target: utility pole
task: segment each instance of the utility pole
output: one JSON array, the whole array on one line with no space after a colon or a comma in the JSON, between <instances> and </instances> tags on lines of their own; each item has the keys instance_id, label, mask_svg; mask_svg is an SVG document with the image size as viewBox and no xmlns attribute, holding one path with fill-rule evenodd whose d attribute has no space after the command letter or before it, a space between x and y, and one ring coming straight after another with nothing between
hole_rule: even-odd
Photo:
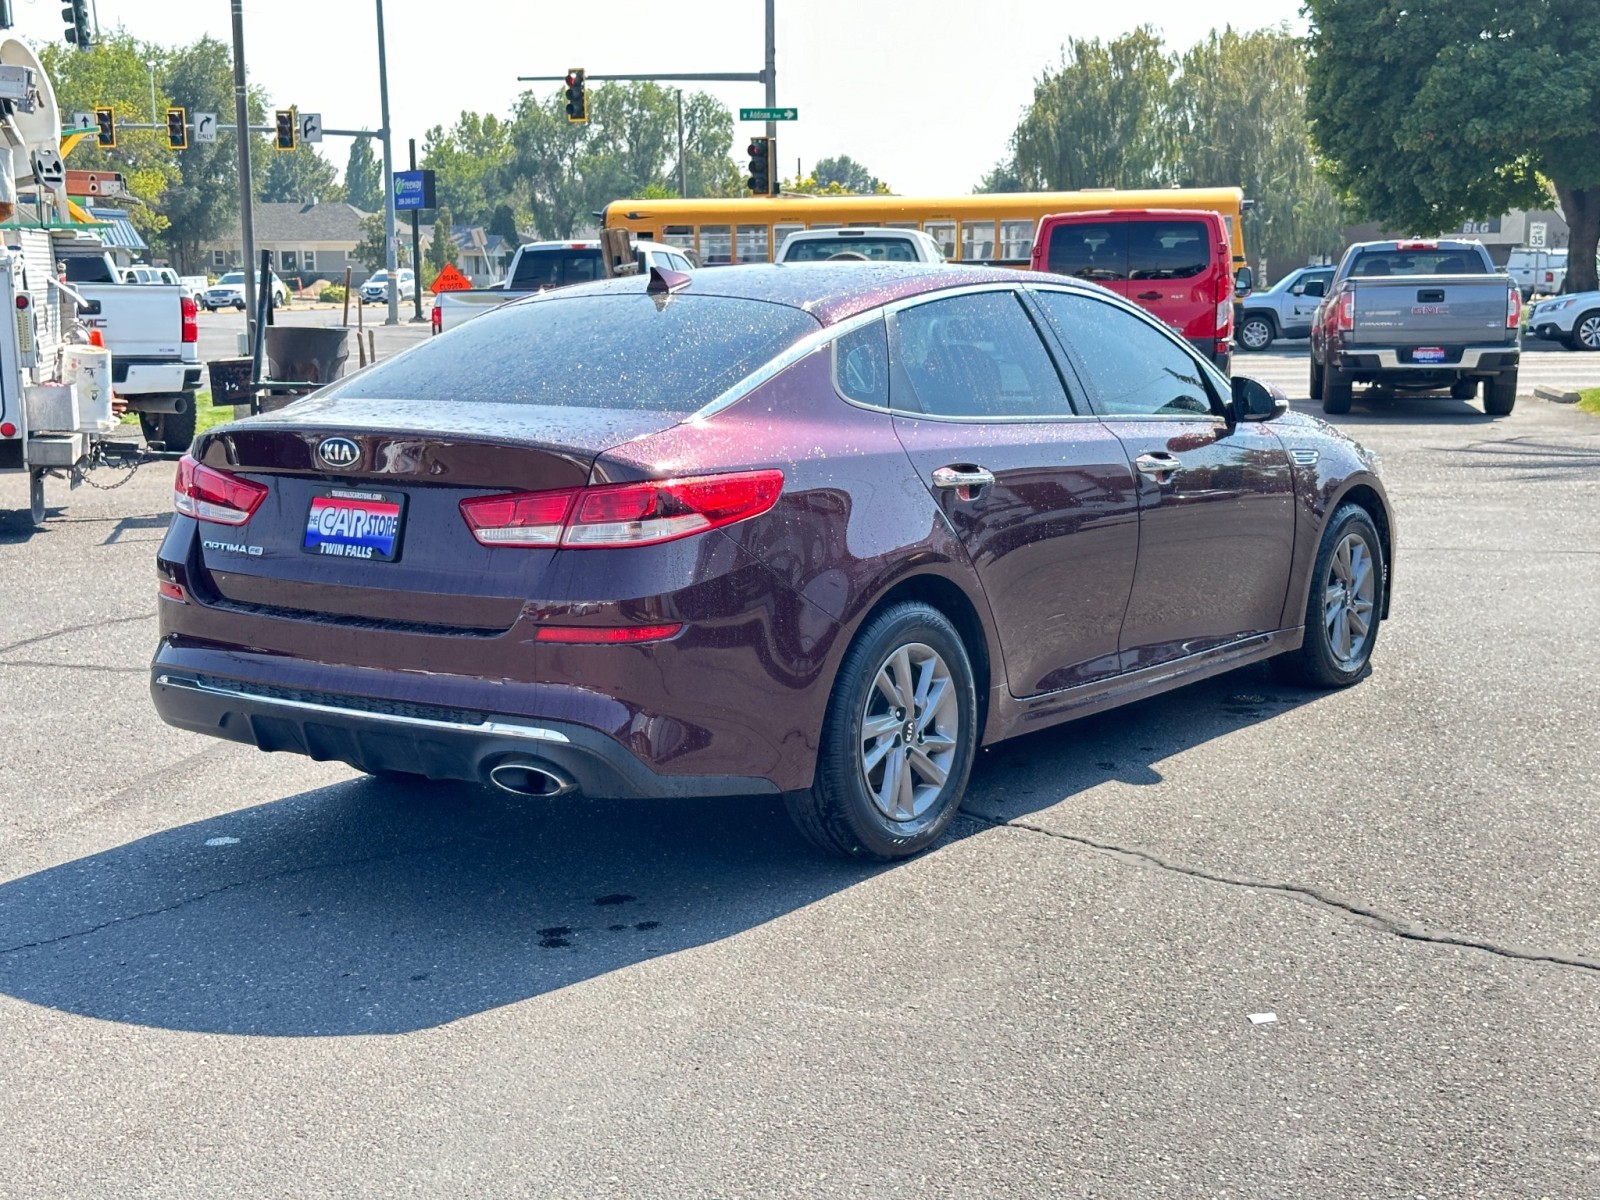
<instances>
[{"instance_id":1,"label":"utility pole","mask_svg":"<svg viewBox=\"0 0 1600 1200\"><path fill-rule=\"evenodd\" d=\"M684 117L682 88L676 90L677 108L677 129L679 158L678 167L680 198L687 198Z\"/></svg>"},{"instance_id":2,"label":"utility pole","mask_svg":"<svg viewBox=\"0 0 1600 1200\"><path fill-rule=\"evenodd\" d=\"M394 191L392 142L386 67L386 51L383 14L383 0L376 0L382 128L381 133L384 160L386 253L388 314L385 325L399 324L398 303L396 217Z\"/></svg>"},{"instance_id":3,"label":"utility pole","mask_svg":"<svg viewBox=\"0 0 1600 1200\"><path fill-rule=\"evenodd\" d=\"M765 59L764 76L766 105L770 108L776 106L775 45L775 0L765 0ZM775 144L777 126L774 121L769 120L766 124L766 135L769 139L769 146ZM774 180L775 184L781 188L781 182ZM778 168L775 162L772 167Z\"/></svg>"},{"instance_id":4,"label":"utility pole","mask_svg":"<svg viewBox=\"0 0 1600 1200\"><path fill-rule=\"evenodd\" d=\"M419 221L417 209L410 212L414 286L414 321L421 321L422 315L420 298L421 280L421 260L419 234ZM409 171L417 170L415 139L408 139L409 150Z\"/></svg>"},{"instance_id":5,"label":"utility pole","mask_svg":"<svg viewBox=\"0 0 1600 1200\"><path fill-rule=\"evenodd\" d=\"M248 100L245 69L243 23L243 0L231 0L236 118L236 126L241 132L237 138L238 148L241 228L244 260L244 285L247 319L247 332L254 345L254 315L256 311L255 254L253 223Z\"/></svg>"}]
</instances>

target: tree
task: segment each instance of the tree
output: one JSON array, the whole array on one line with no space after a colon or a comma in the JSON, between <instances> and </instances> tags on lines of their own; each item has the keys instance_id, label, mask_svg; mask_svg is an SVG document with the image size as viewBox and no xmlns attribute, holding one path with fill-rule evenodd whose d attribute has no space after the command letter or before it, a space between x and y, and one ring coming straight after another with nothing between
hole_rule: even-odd
<instances>
[{"instance_id":1,"label":"tree","mask_svg":"<svg viewBox=\"0 0 1600 1200\"><path fill-rule=\"evenodd\" d=\"M451 208L462 224L479 225L487 223L506 188L506 180L513 157L510 123L493 115L463 111L449 132L437 125L426 132L420 166L435 171L435 191L438 205Z\"/></svg>"},{"instance_id":2,"label":"tree","mask_svg":"<svg viewBox=\"0 0 1600 1200\"><path fill-rule=\"evenodd\" d=\"M1567 291L1596 289L1596 248L1600 238L1600 26L1593 21L1592 0L1419 0L1400 6L1388 0L1306 0L1311 25L1308 102L1312 133L1334 182L1359 212L1397 230L1427 235L1517 207L1539 207L1553 188L1571 231Z\"/></svg>"},{"instance_id":3,"label":"tree","mask_svg":"<svg viewBox=\"0 0 1600 1200\"><path fill-rule=\"evenodd\" d=\"M1027 190L1022 182L1014 156L1000 161L981 179L974 189L975 193L1013 193Z\"/></svg>"},{"instance_id":4,"label":"tree","mask_svg":"<svg viewBox=\"0 0 1600 1200\"><path fill-rule=\"evenodd\" d=\"M190 148L176 155L180 178L162 199L163 210L171 225L166 237L180 263L191 272L200 266L200 249L203 243L220 239L236 227L239 212L238 149L231 133L210 144L191 141ZM204 37L172 54L165 73L170 102L191 112L233 113L234 103L231 50L215 39ZM261 135L252 135L252 170L257 191L266 171L266 156L273 153ZM258 89L250 90L247 104L250 123L259 125L266 121L266 96Z\"/></svg>"},{"instance_id":5,"label":"tree","mask_svg":"<svg viewBox=\"0 0 1600 1200\"><path fill-rule=\"evenodd\" d=\"M873 194L886 193L889 189L863 165L846 154L818 160L811 174L820 184L838 183L847 192L853 194Z\"/></svg>"},{"instance_id":6,"label":"tree","mask_svg":"<svg viewBox=\"0 0 1600 1200\"><path fill-rule=\"evenodd\" d=\"M1029 190L1058 190L1091 187L1133 188L1166 186L1173 176L1176 146L1166 116L1171 109L1173 62L1153 27L1142 26L1112 41L1069 39L1057 72L1046 71L1036 82L1033 103L1015 132L1013 143L1018 175Z\"/></svg>"},{"instance_id":7,"label":"tree","mask_svg":"<svg viewBox=\"0 0 1600 1200\"><path fill-rule=\"evenodd\" d=\"M729 109L708 92L696 92L684 98L685 147L687 195L691 197L730 197L742 195L745 190L744 173L732 157L734 130L733 115ZM677 181L674 169L671 180Z\"/></svg>"},{"instance_id":8,"label":"tree","mask_svg":"<svg viewBox=\"0 0 1600 1200\"><path fill-rule=\"evenodd\" d=\"M564 91L557 91L541 99L529 91L520 97L512 121L512 178L525 190L536 229L542 238L569 237L585 214L583 163L588 136L586 125L569 123L564 116Z\"/></svg>"},{"instance_id":9,"label":"tree","mask_svg":"<svg viewBox=\"0 0 1600 1200\"><path fill-rule=\"evenodd\" d=\"M1342 249L1341 208L1326 180L1318 174L1316 159L1309 145L1305 111L1306 76L1304 43L1285 28L1239 33L1230 28L1212 35L1183 54L1174 92L1171 123L1177 132L1177 182L1196 187L1241 186L1255 206L1246 217L1248 242L1255 254L1285 270Z\"/></svg>"},{"instance_id":10,"label":"tree","mask_svg":"<svg viewBox=\"0 0 1600 1200\"><path fill-rule=\"evenodd\" d=\"M61 112L91 111L100 106L112 106L119 123L150 123L150 70L145 63L154 62L157 72L157 107L162 113L169 102L166 86L170 50L139 41L120 29L104 37L91 54L54 42L41 47L41 62L51 80ZM70 155L67 165L73 169L122 172L127 195L112 202L128 208L131 222L147 241L159 240L170 223L161 206L168 189L180 180L179 165L167 144L164 131L119 129L116 149L98 150L93 138L84 139Z\"/></svg>"},{"instance_id":11,"label":"tree","mask_svg":"<svg viewBox=\"0 0 1600 1200\"><path fill-rule=\"evenodd\" d=\"M437 271L454 262L459 253L459 247L453 237L453 219L451 211L448 207L441 205L437 211L431 238L424 256L425 261Z\"/></svg>"},{"instance_id":12,"label":"tree","mask_svg":"<svg viewBox=\"0 0 1600 1200\"><path fill-rule=\"evenodd\" d=\"M375 271L386 266L385 217L383 213L372 213L363 219L361 227L363 238L352 253L356 259L370 270ZM410 248L406 240L396 236L397 266L410 266Z\"/></svg>"},{"instance_id":13,"label":"tree","mask_svg":"<svg viewBox=\"0 0 1600 1200\"><path fill-rule=\"evenodd\" d=\"M261 183L258 199L267 202L326 202L341 199L344 193L338 182L334 166L311 144L301 144L293 151L271 151Z\"/></svg>"},{"instance_id":14,"label":"tree","mask_svg":"<svg viewBox=\"0 0 1600 1200\"><path fill-rule=\"evenodd\" d=\"M344 186L347 202L356 208L365 212L375 212L384 206L384 199L381 169L375 158L370 138L358 137L353 139L345 170Z\"/></svg>"}]
</instances>

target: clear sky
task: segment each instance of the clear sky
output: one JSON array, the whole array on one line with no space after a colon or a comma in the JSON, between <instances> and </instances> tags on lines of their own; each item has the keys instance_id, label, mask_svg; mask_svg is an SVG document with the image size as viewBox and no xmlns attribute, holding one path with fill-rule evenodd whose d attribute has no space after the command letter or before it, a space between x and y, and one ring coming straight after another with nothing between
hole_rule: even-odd
<instances>
[{"instance_id":1,"label":"clear sky","mask_svg":"<svg viewBox=\"0 0 1600 1200\"><path fill-rule=\"evenodd\" d=\"M802 160L808 171L818 158L848 153L904 195L966 193L1001 155L1041 71L1057 62L1067 37L1113 37L1145 22L1160 30L1170 48L1185 48L1230 16L1244 29L1283 23L1301 32L1300 0L1256 0L1242 10L1178 0L1131 0L1123 4L1062 0L777 0L777 102L798 108L800 120L779 125L778 153L785 176ZM534 0L386 0L387 52L397 167L404 168L405 139L452 121L463 108L507 114L521 90L557 86L518 84L518 75L557 75L573 65L606 74L760 70L763 64L763 0L615 0L604 3ZM249 76L279 103L322 113L325 126L340 128L380 127L375 0L246 0L244 22ZM171 45L208 34L231 44L229 0L95 0L102 29L121 25L140 38ZM37 43L62 39L62 0L13 0L15 33ZM732 109L764 103L762 84L703 84ZM349 140L330 137L323 151L342 170ZM736 125L736 140L761 131L758 125Z\"/></svg>"}]
</instances>

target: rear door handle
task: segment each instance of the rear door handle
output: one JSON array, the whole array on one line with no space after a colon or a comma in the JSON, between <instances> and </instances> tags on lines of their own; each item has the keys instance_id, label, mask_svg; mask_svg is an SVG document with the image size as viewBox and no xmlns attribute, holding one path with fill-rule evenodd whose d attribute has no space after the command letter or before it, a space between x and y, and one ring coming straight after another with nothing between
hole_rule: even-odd
<instances>
[{"instance_id":1,"label":"rear door handle","mask_svg":"<svg viewBox=\"0 0 1600 1200\"><path fill-rule=\"evenodd\" d=\"M1136 298L1142 300L1156 300L1162 298L1162 293L1158 291L1139 293Z\"/></svg>"},{"instance_id":2,"label":"rear door handle","mask_svg":"<svg viewBox=\"0 0 1600 1200\"><path fill-rule=\"evenodd\" d=\"M932 474L933 485L938 488L979 488L991 485L996 481L993 473L981 467L966 469L946 466L935 469Z\"/></svg>"},{"instance_id":3,"label":"rear door handle","mask_svg":"<svg viewBox=\"0 0 1600 1200\"><path fill-rule=\"evenodd\" d=\"M1166 452L1145 453L1136 458L1135 465L1140 473L1156 478L1158 482L1164 482L1166 478L1181 470L1181 462Z\"/></svg>"}]
</instances>

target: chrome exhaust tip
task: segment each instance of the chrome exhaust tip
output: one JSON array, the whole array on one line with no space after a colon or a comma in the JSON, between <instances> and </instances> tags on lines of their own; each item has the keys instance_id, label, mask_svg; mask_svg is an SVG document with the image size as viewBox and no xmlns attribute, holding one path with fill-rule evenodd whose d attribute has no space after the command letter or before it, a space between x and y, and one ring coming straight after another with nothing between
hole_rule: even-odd
<instances>
[{"instance_id":1,"label":"chrome exhaust tip","mask_svg":"<svg viewBox=\"0 0 1600 1200\"><path fill-rule=\"evenodd\" d=\"M489 782L502 790L518 795L545 798L556 798L577 791L577 784L570 776L553 765L535 761L505 760L494 766L488 773Z\"/></svg>"}]
</instances>

